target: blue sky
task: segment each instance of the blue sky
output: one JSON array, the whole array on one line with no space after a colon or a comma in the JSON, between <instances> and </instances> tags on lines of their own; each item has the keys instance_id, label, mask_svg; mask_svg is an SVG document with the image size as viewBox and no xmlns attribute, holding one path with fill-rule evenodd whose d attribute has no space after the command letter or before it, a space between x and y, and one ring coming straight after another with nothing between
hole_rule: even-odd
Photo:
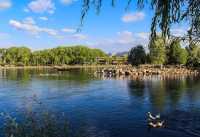
<instances>
[{"instance_id":1,"label":"blue sky","mask_svg":"<svg viewBox=\"0 0 200 137\"><path fill-rule=\"evenodd\" d=\"M137 8L135 3L133 3L128 11L125 11L126 1L122 0L118 0L115 7L111 7L111 3L110 0L104 0L100 15L96 15L93 7L91 9L85 19L81 32L77 33L76 30L79 27L81 10L82 0L0 0L0 16L1 20L0 27L0 48L4 47L19 46L26 46L34 50L57 47L62 45L66 46L79 44L86 45L93 48L99 48L107 52L117 52L126 51L138 44L142 44L147 46L150 29L151 19L153 15L153 11L148 7L140 11ZM173 32L177 35L185 33L184 29L186 25L174 25Z\"/></svg>"}]
</instances>

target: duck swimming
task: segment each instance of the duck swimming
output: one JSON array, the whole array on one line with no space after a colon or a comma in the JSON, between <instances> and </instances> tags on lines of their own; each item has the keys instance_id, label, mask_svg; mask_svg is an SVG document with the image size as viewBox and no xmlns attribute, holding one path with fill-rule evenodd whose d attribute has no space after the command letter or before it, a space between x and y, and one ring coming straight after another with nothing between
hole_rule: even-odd
<instances>
[{"instance_id":1,"label":"duck swimming","mask_svg":"<svg viewBox=\"0 0 200 137\"><path fill-rule=\"evenodd\" d=\"M156 128L160 128L164 126L164 121L160 121L162 122L155 122L157 123L150 122L147 124L151 127Z\"/></svg>"},{"instance_id":2,"label":"duck swimming","mask_svg":"<svg viewBox=\"0 0 200 137\"><path fill-rule=\"evenodd\" d=\"M151 127L155 128L159 128L164 126L164 121L161 121L160 116L160 114L154 116L149 112L147 113L148 119L147 117L148 123L148 125Z\"/></svg>"},{"instance_id":3,"label":"duck swimming","mask_svg":"<svg viewBox=\"0 0 200 137\"><path fill-rule=\"evenodd\" d=\"M155 116L153 116L150 112L146 113L148 114L148 118L152 120L160 119L160 114L159 114Z\"/></svg>"}]
</instances>

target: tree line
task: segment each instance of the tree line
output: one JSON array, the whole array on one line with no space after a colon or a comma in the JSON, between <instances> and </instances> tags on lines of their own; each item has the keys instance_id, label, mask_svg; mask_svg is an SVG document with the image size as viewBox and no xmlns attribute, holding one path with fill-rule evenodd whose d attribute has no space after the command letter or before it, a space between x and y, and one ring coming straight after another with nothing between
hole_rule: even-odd
<instances>
[{"instance_id":1,"label":"tree line","mask_svg":"<svg viewBox=\"0 0 200 137\"><path fill-rule=\"evenodd\" d=\"M31 51L29 48L25 47L19 47L1 48L0 51L0 64L3 65L15 65L19 66L32 65L57 65L66 64L70 65L75 64L92 64L96 62L96 58L99 57L107 57L107 54L102 51L99 49L93 49L83 46L73 46L69 47L59 47L51 49L47 49L36 51Z\"/></svg>"},{"instance_id":2,"label":"tree line","mask_svg":"<svg viewBox=\"0 0 200 137\"><path fill-rule=\"evenodd\" d=\"M188 45L184 47L181 46L181 41L178 39L171 40L166 42L164 39L165 38L157 37L152 41L150 42L148 47L148 51L147 53L142 45L139 45L131 49L128 54L128 62L132 64L132 65L149 64L168 65L185 65L193 67L199 67L200 65L200 45L199 47L198 43L191 43Z\"/></svg>"},{"instance_id":3,"label":"tree line","mask_svg":"<svg viewBox=\"0 0 200 137\"><path fill-rule=\"evenodd\" d=\"M97 58L103 58L108 60L111 59L115 59L115 57L109 57L106 53L99 49L94 49L83 46L73 46L69 47L59 47L51 49L47 49L35 51L31 51L28 47L20 47L0 48L0 65L9 65L24 66L31 65L35 66L44 65L61 65L65 64L69 65L80 64L99 64ZM141 45L134 47L129 51L128 56L128 62L133 65L147 64L172 65L185 65L189 66L196 67L200 66L200 46L194 43L184 47L181 46L181 41L177 39L175 40L171 40L167 42L161 37L157 37L157 38L150 42L147 50Z\"/></svg>"}]
</instances>

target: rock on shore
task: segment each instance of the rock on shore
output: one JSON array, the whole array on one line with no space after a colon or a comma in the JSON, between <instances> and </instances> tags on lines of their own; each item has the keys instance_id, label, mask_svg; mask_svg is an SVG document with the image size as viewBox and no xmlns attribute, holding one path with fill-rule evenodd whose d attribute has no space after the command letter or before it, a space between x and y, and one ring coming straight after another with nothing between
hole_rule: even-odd
<instances>
[{"instance_id":1,"label":"rock on shore","mask_svg":"<svg viewBox=\"0 0 200 137\"><path fill-rule=\"evenodd\" d=\"M107 77L124 76L134 76L157 75L184 75L199 74L199 71L196 69L192 68L188 68L184 66L173 66L151 65L142 65L137 67L133 67L129 65L125 66L118 66L107 68L102 68L102 69L97 71L96 74L99 74L104 76Z\"/></svg>"}]
</instances>

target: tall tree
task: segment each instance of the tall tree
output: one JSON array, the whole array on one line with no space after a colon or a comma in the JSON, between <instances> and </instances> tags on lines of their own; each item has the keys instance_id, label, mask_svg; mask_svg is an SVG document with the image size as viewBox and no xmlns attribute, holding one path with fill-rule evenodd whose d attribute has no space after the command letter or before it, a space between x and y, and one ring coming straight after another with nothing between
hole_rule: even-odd
<instances>
[{"instance_id":1,"label":"tall tree","mask_svg":"<svg viewBox=\"0 0 200 137\"><path fill-rule=\"evenodd\" d=\"M17 62L21 63L23 65L29 65L30 61L31 51L29 48L24 47L20 47L19 49L18 47L17 56Z\"/></svg>"},{"instance_id":2,"label":"tall tree","mask_svg":"<svg viewBox=\"0 0 200 137\"><path fill-rule=\"evenodd\" d=\"M187 60L187 58L188 54L186 50L181 47L180 40L173 40L169 45L167 49L168 49L167 53L168 59L168 64L186 64Z\"/></svg>"},{"instance_id":3,"label":"tall tree","mask_svg":"<svg viewBox=\"0 0 200 137\"><path fill-rule=\"evenodd\" d=\"M3 64L5 63L5 57L6 49L2 48L0 48L0 63Z\"/></svg>"},{"instance_id":4,"label":"tall tree","mask_svg":"<svg viewBox=\"0 0 200 137\"><path fill-rule=\"evenodd\" d=\"M188 58L187 65L191 66L198 67L200 66L200 49L199 45L195 44L192 44L188 47L187 48L189 54Z\"/></svg>"},{"instance_id":5,"label":"tall tree","mask_svg":"<svg viewBox=\"0 0 200 137\"><path fill-rule=\"evenodd\" d=\"M149 53L150 51L149 56L150 60L152 64L164 64L166 61L166 48L164 39L160 37L157 37L151 41L149 47Z\"/></svg>"},{"instance_id":6,"label":"tall tree","mask_svg":"<svg viewBox=\"0 0 200 137\"><path fill-rule=\"evenodd\" d=\"M14 65L28 65L30 61L31 51L29 48L23 47L10 47L12 48L8 48L4 53L4 59L6 63Z\"/></svg>"}]
</instances>

